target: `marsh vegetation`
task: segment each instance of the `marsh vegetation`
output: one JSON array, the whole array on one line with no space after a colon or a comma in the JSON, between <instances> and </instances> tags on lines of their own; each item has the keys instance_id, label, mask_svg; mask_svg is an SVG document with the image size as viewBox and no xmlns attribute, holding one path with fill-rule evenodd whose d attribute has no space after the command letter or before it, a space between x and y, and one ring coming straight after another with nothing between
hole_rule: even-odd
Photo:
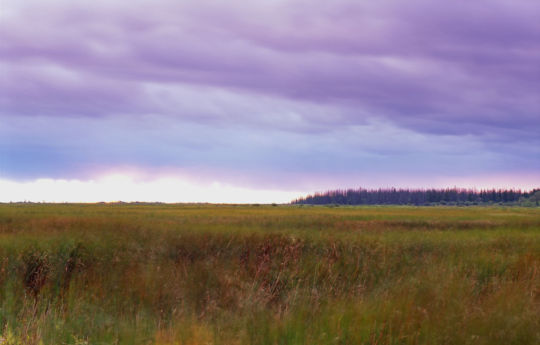
<instances>
[{"instance_id":1,"label":"marsh vegetation","mask_svg":"<svg viewBox=\"0 0 540 345\"><path fill-rule=\"evenodd\" d=\"M539 208L457 207L347 207L196 205L72 205L0 205L0 331L3 344L402 344L538 344L540 340L540 213Z\"/></svg>"}]
</instances>

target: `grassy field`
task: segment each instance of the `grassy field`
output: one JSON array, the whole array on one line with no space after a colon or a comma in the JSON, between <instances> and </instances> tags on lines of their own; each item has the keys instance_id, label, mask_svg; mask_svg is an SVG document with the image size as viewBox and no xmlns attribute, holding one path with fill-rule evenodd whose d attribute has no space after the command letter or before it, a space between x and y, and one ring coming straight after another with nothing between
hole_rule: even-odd
<instances>
[{"instance_id":1,"label":"grassy field","mask_svg":"<svg viewBox=\"0 0 540 345\"><path fill-rule=\"evenodd\" d=\"M368 344L540 344L540 209L481 207L335 207L180 205L61 205L15 204L0 207L0 344Z\"/></svg>"}]
</instances>

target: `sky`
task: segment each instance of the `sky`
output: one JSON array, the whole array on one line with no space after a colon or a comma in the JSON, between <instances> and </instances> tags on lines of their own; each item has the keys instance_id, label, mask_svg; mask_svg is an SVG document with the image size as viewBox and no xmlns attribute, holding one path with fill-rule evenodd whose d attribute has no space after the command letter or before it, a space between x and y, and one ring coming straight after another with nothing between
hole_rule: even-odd
<instances>
[{"instance_id":1,"label":"sky","mask_svg":"<svg viewBox=\"0 0 540 345\"><path fill-rule=\"evenodd\" d=\"M468 1L263 0L147 1L1 0L0 11L0 201L54 201L287 202L306 193L337 188L418 187L534 188L540 186L540 4L537 0L484 0Z\"/></svg>"}]
</instances>

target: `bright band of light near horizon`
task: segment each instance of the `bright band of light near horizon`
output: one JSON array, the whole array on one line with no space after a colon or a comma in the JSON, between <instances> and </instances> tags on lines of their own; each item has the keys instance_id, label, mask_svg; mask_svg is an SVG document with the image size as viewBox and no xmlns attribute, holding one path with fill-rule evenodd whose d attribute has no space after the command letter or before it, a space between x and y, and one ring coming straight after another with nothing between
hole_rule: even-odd
<instances>
[{"instance_id":1,"label":"bright band of light near horizon","mask_svg":"<svg viewBox=\"0 0 540 345\"><path fill-rule=\"evenodd\" d=\"M247 203L285 202L314 191L364 187L443 188L447 187L532 189L540 187L540 115L540 1L518 0L436 2L423 0L377 2L345 0L331 1L284 0L270 1L143 1L125 2L21 1L3 0L0 13L0 201L50 201L59 202L134 201Z\"/></svg>"},{"instance_id":2,"label":"bright band of light near horizon","mask_svg":"<svg viewBox=\"0 0 540 345\"><path fill-rule=\"evenodd\" d=\"M143 180L126 175L116 174L89 181L41 179L25 182L16 182L5 180L0 180L0 202L23 202L27 201L36 202L54 202L58 203L69 202L81 203L104 202L154 202L177 203L231 203L235 204L256 203L288 203L301 196L314 193L310 190L281 190L273 189L265 190L225 185L218 182L202 184L192 181L179 179L174 177L165 177L154 180ZM506 185L497 185L495 179L480 184L480 188L505 188ZM531 190L530 185L522 182L513 184L518 188L526 191ZM461 181L460 185L466 188L477 188L477 184L472 184L466 181ZM436 184L431 188L444 188L444 184Z\"/></svg>"}]
</instances>

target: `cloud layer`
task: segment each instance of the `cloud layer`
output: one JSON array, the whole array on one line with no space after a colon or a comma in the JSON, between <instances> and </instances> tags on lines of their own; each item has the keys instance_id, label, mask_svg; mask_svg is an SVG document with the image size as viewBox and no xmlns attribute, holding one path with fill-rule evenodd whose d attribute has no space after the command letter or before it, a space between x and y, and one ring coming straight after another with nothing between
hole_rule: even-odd
<instances>
[{"instance_id":1,"label":"cloud layer","mask_svg":"<svg viewBox=\"0 0 540 345\"><path fill-rule=\"evenodd\" d=\"M189 171L215 181L218 177L242 183L293 186L312 179L330 181L333 176L354 185L385 175L396 185L421 177L457 179L471 175L540 176L540 36L540 3L531 0L459 1L444 3L423 0L374 2L368 1L184 1L84 2L62 1L19 2L4 0L0 20L1 91L0 96L0 175L13 179L45 177L70 178L91 175L94 171L128 167L144 170Z\"/></svg>"}]
</instances>

